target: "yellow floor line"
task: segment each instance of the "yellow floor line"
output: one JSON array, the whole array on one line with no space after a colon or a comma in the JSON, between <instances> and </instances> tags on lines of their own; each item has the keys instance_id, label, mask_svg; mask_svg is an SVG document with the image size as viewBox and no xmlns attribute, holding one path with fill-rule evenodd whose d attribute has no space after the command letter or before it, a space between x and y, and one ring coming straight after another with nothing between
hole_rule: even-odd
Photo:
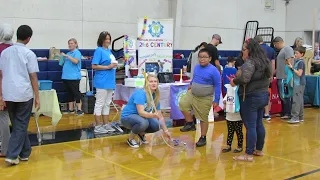
<instances>
[{"instance_id":1,"label":"yellow floor line","mask_svg":"<svg viewBox=\"0 0 320 180\"><path fill-rule=\"evenodd\" d=\"M300 164L309 166L313 167L320 168L320 166L318 166L314 165L301 162L294 160L289 159L276 156L268 155L269 154L264 154L264 156L266 156L279 159L291 162Z\"/></svg>"},{"instance_id":2,"label":"yellow floor line","mask_svg":"<svg viewBox=\"0 0 320 180\"><path fill-rule=\"evenodd\" d=\"M62 144L64 145L80 151L81 151L86 154L94 157L104 161L110 163L114 165L122 168L133 172L137 174L141 175L150 179L157 180L157 178L153 177L148 175L135 170L122 165L117 163L103 158L99 156L93 154L89 152L85 151L81 149L68 144Z\"/></svg>"}]
</instances>

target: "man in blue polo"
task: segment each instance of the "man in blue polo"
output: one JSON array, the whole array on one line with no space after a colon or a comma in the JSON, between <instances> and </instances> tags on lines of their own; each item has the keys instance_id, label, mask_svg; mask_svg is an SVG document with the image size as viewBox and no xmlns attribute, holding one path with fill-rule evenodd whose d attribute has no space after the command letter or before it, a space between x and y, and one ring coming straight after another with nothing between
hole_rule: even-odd
<instances>
[{"instance_id":1,"label":"man in blue polo","mask_svg":"<svg viewBox=\"0 0 320 180\"><path fill-rule=\"evenodd\" d=\"M275 72L275 53L274 49L269 46L268 45L264 43L263 37L259 35L258 35L253 39L256 40L265 51L268 59L271 61L272 65L272 68L274 74ZM263 118L268 121L271 120L270 113L270 108L271 102L270 104L271 99L270 97L269 99L269 104L265 107L265 111L264 116ZM272 79L270 83L269 90L270 96L271 98L271 87Z\"/></svg>"}]
</instances>

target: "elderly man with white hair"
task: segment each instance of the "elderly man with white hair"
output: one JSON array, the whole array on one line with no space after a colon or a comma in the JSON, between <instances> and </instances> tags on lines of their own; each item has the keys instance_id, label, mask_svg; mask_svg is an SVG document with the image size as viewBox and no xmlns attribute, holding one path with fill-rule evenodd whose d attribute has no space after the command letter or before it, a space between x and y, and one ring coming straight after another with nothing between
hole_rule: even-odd
<instances>
[{"instance_id":1,"label":"elderly man with white hair","mask_svg":"<svg viewBox=\"0 0 320 180\"><path fill-rule=\"evenodd\" d=\"M4 111L0 111L0 134L1 150L0 157L5 157L8 149L8 145L10 136L9 123L9 117L7 109L2 110ZM11 25L7 24L0 23L0 57L1 59L1 54L3 50L12 45L12 38L14 34L14 31Z\"/></svg>"}]
</instances>

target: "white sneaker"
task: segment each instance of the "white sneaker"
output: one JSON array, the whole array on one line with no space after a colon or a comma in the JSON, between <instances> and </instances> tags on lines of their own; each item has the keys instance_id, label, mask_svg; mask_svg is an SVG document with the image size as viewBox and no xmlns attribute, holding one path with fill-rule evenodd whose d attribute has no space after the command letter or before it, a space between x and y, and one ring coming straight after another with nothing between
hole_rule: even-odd
<instances>
[{"instance_id":1,"label":"white sneaker","mask_svg":"<svg viewBox=\"0 0 320 180\"><path fill-rule=\"evenodd\" d=\"M112 128L113 128L121 133L125 132L120 128L122 127L118 127L120 126L116 124L111 124Z\"/></svg>"},{"instance_id":2,"label":"white sneaker","mask_svg":"<svg viewBox=\"0 0 320 180\"><path fill-rule=\"evenodd\" d=\"M112 125L106 124L102 126L104 127L103 128L107 130L109 132L113 132L117 131L110 126Z\"/></svg>"},{"instance_id":3,"label":"white sneaker","mask_svg":"<svg viewBox=\"0 0 320 180\"><path fill-rule=\"evenodd\" d=\"M94 131L94 133L99 134L105 134L109 132L101 125L97 125L99 126L95 126Z\"/></svg>"},{"instance_id":4,"label":"white sneaker","mask_svg":"<svg viewBox=\"0 0 320 180\"><path fill-rule=\"evenodd\" d=\"M303 118L301 121L300 119L300 122L304 122Z\"/></svg>"},{"instance_id":5,"label":"white sneaker","mask_svg":"<svg viewBox=\"0 0 320 180\"><path fill-rule=\"evenodd\" d=\"M296 120L292 119L288 121L289 124L293 124L301 122L299 121L301 120Z\"/></svg>"},{"instance_id":6,"label":"white sneaker","mask_svg":"<svg viewBox=\"0 0 320 180\"><path fill-rule=\"evenodd\" d=\"M139 144L137 143L135 139L130 140L128 139L127 141L128 145L132 147L133 148L139 148Z\"/></svg>"},{"instance_id":7,"label":"white sneaker","mask_svg":"<svg viewBox=\"0 0 320 180\"><path fill-rule=\"evenodd\" d=\"M23 161L28 161L30 159L28 158L23 158L19 157L20 160Z\"/></svg>"},{"instance_id":8,"label":"white sneaker","mask_svg":"<svg viewBox=\"0 0 320 180\"><path fill-rule=\"evenodd\" d=\"M18 158L16 159L10 159L6 158L5 161L7 163L10 165L18 165L19 163L19 159Z\"/></svg>"}]
</instances>

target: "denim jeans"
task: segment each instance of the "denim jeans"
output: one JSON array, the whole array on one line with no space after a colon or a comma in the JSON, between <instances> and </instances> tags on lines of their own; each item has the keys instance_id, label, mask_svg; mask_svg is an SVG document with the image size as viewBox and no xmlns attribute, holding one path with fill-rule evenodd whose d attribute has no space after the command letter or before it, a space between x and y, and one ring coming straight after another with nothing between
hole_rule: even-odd
<instances>
[{"instance_id":1,"label":"denim jeans","mask_svg":"<svg viewBox=\"0 0 320 180\"><path fill-rule=\"evenodd\" d=\"M255 149L262 151L264 144L265 134L265 130L264 126L262 122L264 110L264 108L268 103L269 98L269 94L266 90L266 92L260 92L248 94L245 96L245 100L243 102L242 99L244 97L240 97L241 101L240 102L240 109L241 117L246 128L246 152L248 155L252 155Z\"/></svg>"},{"instance_id":2,"label":"denim jeans","mask_svg":"<svg viewBox=\"0 0 320 180\"><path fill-rule=\"evenodd\" d=\"M8 111L0 111L0 141L2 142L1 147L2 148L1 151L2 154L6 154L7 152L10 136L9 121L10 121L8 113Z\"/></svg>"},{"instance_id":3,"label":"denim jeans","mask_svg":"<svg viewBox=\"0 0 320 180\"><path fill-rule=\"evenodd\" d=\"M132 133L137 134L144 133L142 132L151 133L159 131L159 122L157 119L151 118L144 118L136 114L132 114L121 119L121 122L124 127L128 129L131 129Z\"/></svg>"},{"instance_id":4,"label":"denim jeans","mask_svg":"<svg viewBox=\"0 0 320 180\"><path fill-rule=\"evenodd\" d=\"M283 98L281 97L282 91L282 79L277 79L277 84L279 96L281 100L282 107L282 111L281 116L291 116L291 110L292 102L291 98Z\"/></svg>"},{"instance_id":5,"label":"denim jeans","mask_svg":"<svg viewBox=\"0 0 320 180\"><path fill-rule=\"evenodd\" d=\"M15 159L19 156L22 158L28 158L30 155L32 150L27 131L30 119L33 103L33 99L30 100L26 102L7 102L8 110L9 114L12 124L12 131L11 136L9 142L8 149L6 157L9 159Z\"/></svg>"}]
</instances>

